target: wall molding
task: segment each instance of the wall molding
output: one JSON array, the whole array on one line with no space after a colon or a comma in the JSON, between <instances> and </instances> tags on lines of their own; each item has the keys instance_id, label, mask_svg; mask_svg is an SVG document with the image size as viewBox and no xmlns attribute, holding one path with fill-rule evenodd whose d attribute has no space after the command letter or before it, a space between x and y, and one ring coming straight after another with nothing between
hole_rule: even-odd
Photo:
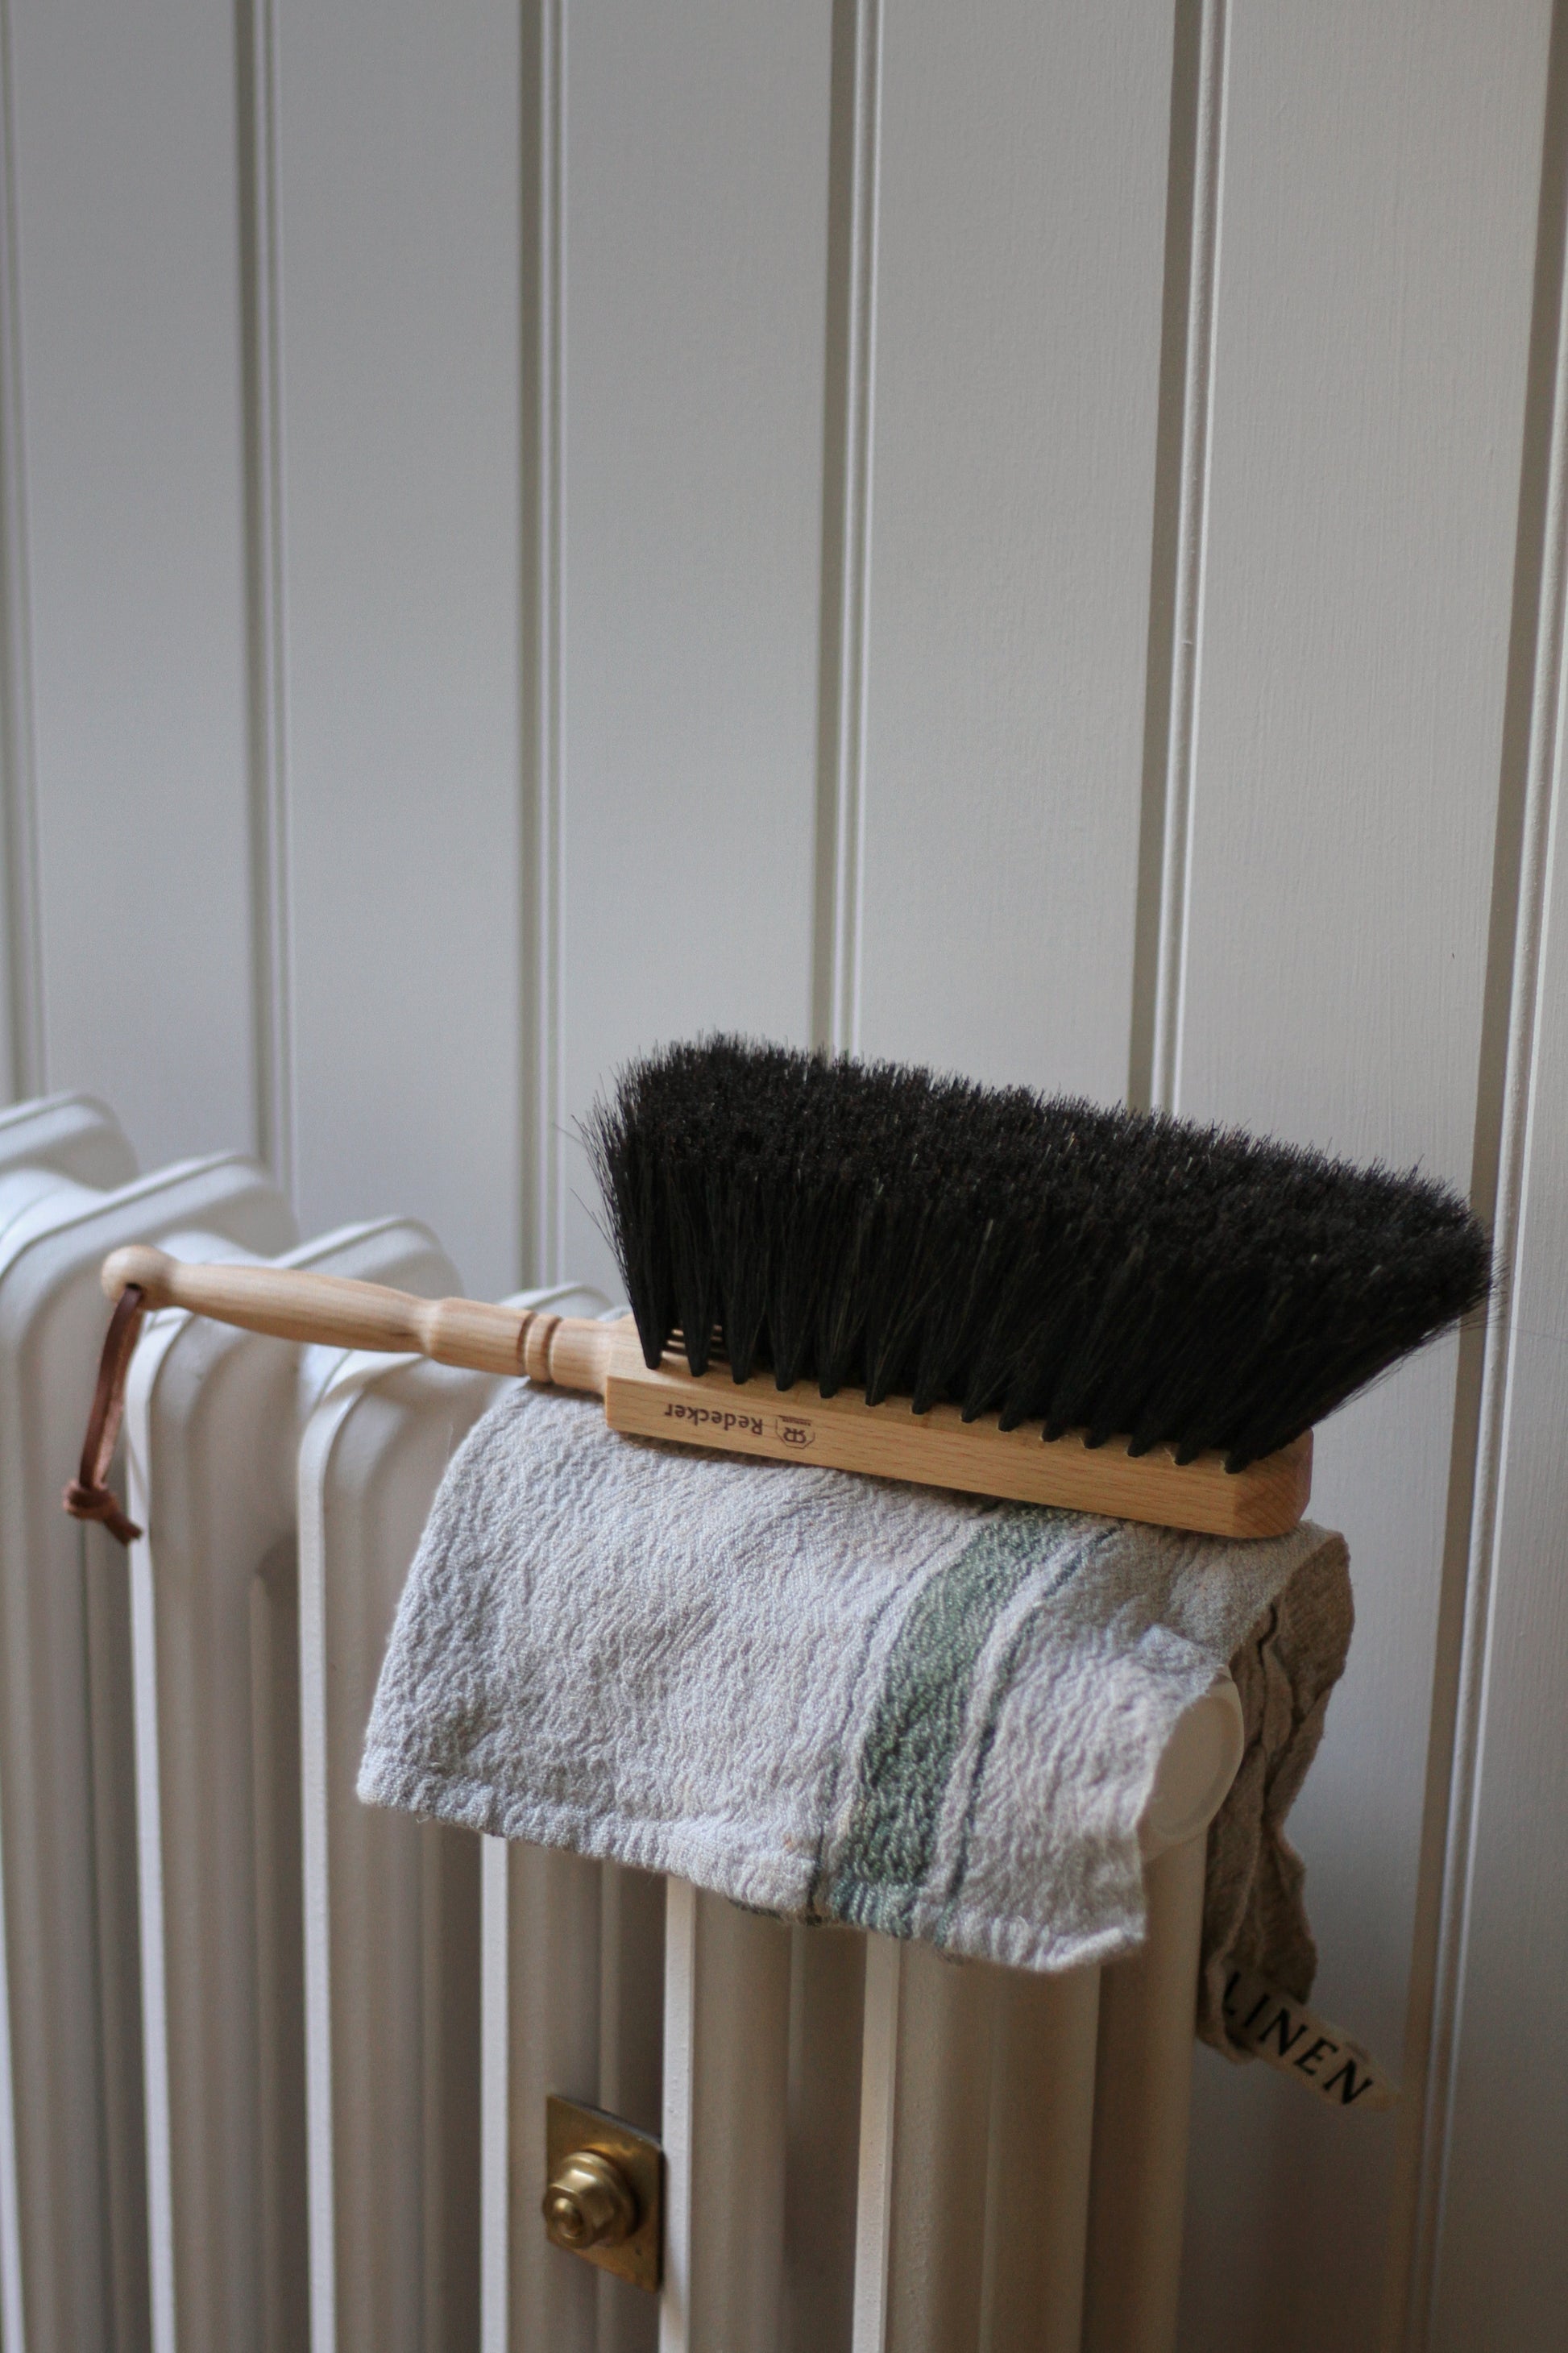
<instances>
[{"instance_id":1,"label":"wall molding","mask_svg":"<svg viewBox=\"0 0 1568 2353\"><path fill-rule=\"evenodd\" d=\"M0 0L0 857L3 860L5 952L0 963L4 1022L0 1043L8 1065L1 1075L10 1100L43 1092L45 1081L32 715L31 654L25 493L14 102L9 0ZM0 2342L19 2348L26 2343L19 2163L9 2026L11 2013L3 1876L0 1870Z\"/></svg>"},{"instance_id":2,"label":"wall molding","mask_svg":"<svg viewBox=\"0 0 1568 2353\"><path fill-rule=\"evenodd\" d=\"M1564 694L1568 692L1568 4L1556 0L1549 65L1509 656L1470 1198L1492 1229L1495 1289L1488 1317L1460 1336L1441 1612L1429 1735L1427 1789L1405 2057L1405 2101L1381 2336L1385 2353L1426 2353L1434 2327L1456 2092L1455 2064L1463 2003L1494 1585L1517 1321L1515 1289L1531 1133L1545 915L1565 747Z\"/></svg>"},{"instance_id":3,"label":"wall molding","mask_svg":"<svg viewBox=\"0 0 1568 2353\"><path fill-rule=\"evenodd\" d=\"M239 0L236 24L244 405L253 1012L254 1122L257 1152L293 1198L298 1198L289 873L287 656L285 624L286 546L279 206L279 30L275 0Z\"/></svg>"},{"instance_id":4,"label":"wall molding","mask_svg":"<svg viewBox=\"0 0 1568 2353\"><path fill-rule=\"evenodd\" d=\"M1146 682L1143 786L1128 1099L1136 1107L1175 1111L1179 1099L1212 440L1229 26L1228 0L1178 0L1173 36L1164 301Z\"/></svg>"},{"instance_id":5,"label":"wall molding","mask_svg":"<svg viewBox=\"0 0 1568 2353\"><path fill-rule=\"evenodd\" d=\"M523 1042L520 1164L523 1179L520 1257L525 1280L558 1281L564 1264L566 1202L563 955L563 588L566 20L564 0L537 0L524 12L521 103L521 662L522 986L521 1032Z\"/></svg>"},{"instance_id":6,"label":"wall molding","mask_svg":"<svg viewBox=\"0 0 1568 2353\"><path fill-rule=\"evenodd\" d=\"M856 1051L859 1044L865 756L873 442L882 36L882 0L836 0L833 20L825 396L824 479L812 1008L813 1042L840 1051Z\"/></svg>"},{"instance_id":7,"label":"wall molding","mask_svg":"<svg viewBox=\"0 0 1568 2353\"><path fill-rule=\"evenodd\" d=\"M47 1085L38 878L33 684L20 342L20 295L10 13L7 0L0 0L0 853L4 860L5 1080L11 1098L40 1093Z\"/></svg>"}]
</instances>

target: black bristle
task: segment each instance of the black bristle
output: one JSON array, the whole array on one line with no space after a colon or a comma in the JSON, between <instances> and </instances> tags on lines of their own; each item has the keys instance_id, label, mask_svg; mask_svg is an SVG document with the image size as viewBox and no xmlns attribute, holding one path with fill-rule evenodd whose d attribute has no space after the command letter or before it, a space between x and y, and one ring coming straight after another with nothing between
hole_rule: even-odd
<instances>
[{"instance_id":1,"label":"black bristle","mask_svg":"<svg viewBox=\"0 0 1568 2353\"><path fill-rule=\"evenodd\" d=\"M1137 1452L1168 1442L1183 1459L1220 1448L1234 1470L1276 1450L1486 1298L1489 1280L1487 1236L1456 1194L1433 1180L1156 1115L722 1037L669 1048L631 1066L585 1129L643 1349L650 1366L677 1330L695 1373L721 1343L737 1381L768 1366L782 1388L809 1377L828 1396L842 1388L1000 1416L1005 1427L1038 1420L1048 1438L1079 1428L1093 1444L1125 1434Z\"/></svg>"}]
</instances>

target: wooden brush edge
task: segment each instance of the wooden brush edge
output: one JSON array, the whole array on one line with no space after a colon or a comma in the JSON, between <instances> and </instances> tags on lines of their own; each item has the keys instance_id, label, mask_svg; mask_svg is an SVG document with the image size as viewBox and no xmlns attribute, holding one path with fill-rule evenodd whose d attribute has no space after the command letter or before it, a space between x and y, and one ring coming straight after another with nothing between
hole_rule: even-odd
<instances>
[{"instance_id":1,"label":"wooden brush edge","mask_svg":"<svg viewBox=\"0 0 1568 2353\"><path fill-rule=\"evenodd\" d=\"M1277 1536L1299 1524L1310 1495L1311 1432L1238 1473L1228 1473L1218 1451L1180 1466L1167 1446L1133 1457L1121 1438L1090 1450L1078 1432L1047 1442L1036 1423L1004 1432L993 1415L965 1424L957 1407L940 1403L917 1417L904 1398L869 1407L858 1391L825 1398L806 1381L781 1393L765 1373L738 1385L721 1369L698 1377L667 1357L657 1371L647 1368L631 1326L616 1351L603 1394L607 1420L619 1431L778 1461L804 1461L970 1493L1234 1538Z\"/></svg>"},{"instance_id":2,"label":"wooden brush edge","mask_svg":"<svg viewBox=\"0 0 1568 2353\"><path fill-rule=\"evenodd\" d=\"M1163 1445L1134 1458L1121 1438L1090 1450L1078 1432L1047 1443L1035 1424L1003 1432L993 1415L964 1424L956 1407L942 1404L917 1417L903 1398L869 1406L858 1391L825 1398L806 1381L781 1392L765 1372L738 1385L722 1367L697 1377L673 1356L648 1369L630 1318L613 1325L468 1300L429 1301L373 1284L298 1270L186 1263L144 1244L116 1250L103 1264L102 1285L111 1298L134 1284L151 1307L174 1306L296 1342L426 1356L464 1368L515 1376L603 1398L607 1422L618 1431L780 1461L805 1461L944 1488L1232 1538L1278 1536L1298 1525L1310 1495L1311 1432L1236 1474L1215 1451L1182 1466Z\"/></svg>"}]
</instances>

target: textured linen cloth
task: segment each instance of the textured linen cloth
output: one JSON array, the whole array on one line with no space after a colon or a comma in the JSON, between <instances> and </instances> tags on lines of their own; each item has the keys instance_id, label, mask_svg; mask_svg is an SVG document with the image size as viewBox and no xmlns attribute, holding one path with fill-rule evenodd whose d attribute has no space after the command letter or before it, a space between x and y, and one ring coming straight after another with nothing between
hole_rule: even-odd
<instances>
[{"instance_id":1,"label":"textured linen cloth","mask_svg":"<svg viewBox=\"0 0 1568 2353\"><path fill-rule=\"evenodd\" d=\"M1343 1540L1308 1524L1273 1541L1224 1542L1044 1508L1001 1504L834 1471L703 1453L614 1434L596 1403L519 1385L478 1424L447 1469L403 1595L367 1730L360 1796L488 1832L676 1873L745 1905L793 1918L842 1921L1016 1966L1056 1971L1127 1953L1145 1933L1138 1824L1175 1719L1233 1661L1247 1725L1247 1757L1211 1836L1200 2031L1224 2044L1219 1999L1233 1960L1305 2000L1316 1960L1282 1818L1311 1757L1350 1637L1351 1604Z\"/></svg>"}]
</instances>

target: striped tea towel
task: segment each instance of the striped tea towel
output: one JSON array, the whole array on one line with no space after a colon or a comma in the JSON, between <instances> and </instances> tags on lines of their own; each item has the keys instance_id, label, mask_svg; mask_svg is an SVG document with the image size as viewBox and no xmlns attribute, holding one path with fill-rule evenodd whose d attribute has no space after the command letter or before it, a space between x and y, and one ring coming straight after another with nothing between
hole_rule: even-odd
<instances>
[{"instance_id":1,"label":"striped tea towel","mask_svg":"<svg viewBox=\"0 0 1568 2353\"><path fill-rule=\"evenodd\" d=\"M476 1427L449 1466L404 1592L373 1709L359 1786L362 1798L485 1831L665 1871L784 1917L848 1922L1016 1966L1054 1970L1121 1955L1142 1940L1145 1906L1137 1827L1174 1720L1234 1659L1248 1725L1248 1756L1213 1837L1204 2011L1211 2040L1224 2041L1218 2006L1230 1955L1304 2000L1315 1960L1281 1816L1310 1760L1351 1630L1343 1540L1307 1524L1275 1541L1226 1543L1048 1509L1005 1505L833 1471L704 1454L613 1434L595 1403L519 1385Z\"/></svg>"}]
</instances>

